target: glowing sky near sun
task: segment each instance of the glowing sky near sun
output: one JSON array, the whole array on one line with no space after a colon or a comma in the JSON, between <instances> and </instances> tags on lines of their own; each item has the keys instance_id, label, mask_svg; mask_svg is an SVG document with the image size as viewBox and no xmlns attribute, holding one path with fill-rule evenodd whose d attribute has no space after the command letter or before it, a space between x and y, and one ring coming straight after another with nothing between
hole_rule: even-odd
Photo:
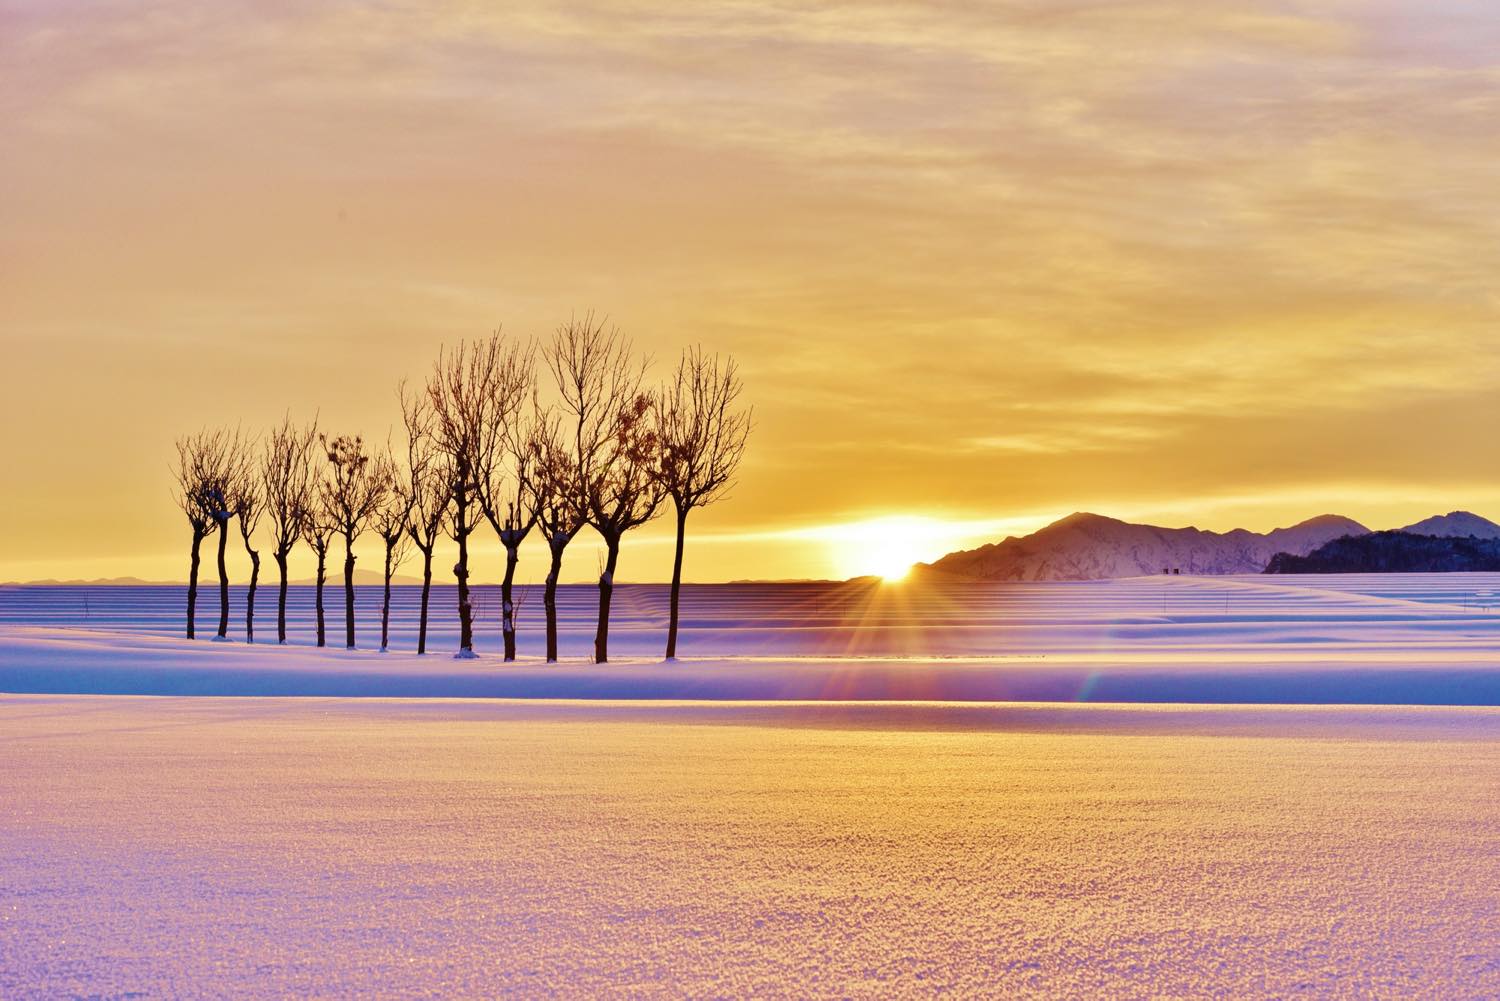
<instances>
[{"instance_id":1,"label":"glowing sky near sun","mask_svg":"<svg viewBox=\"0 0 1500 1001\"><path fill-rule=\"evenodd\" d=\"M1461 506L1500 517L1495 418L1500 372L1500 13L1473 0L1219 3L1179 0L774 6L749 3L175 3L0 2L0 400L6 450L0 512L0 578L183 574L187 541L167 491L172 436L210 422L265 426L286 410L380 439L396 418L395 382L421 373L441 343L494 328L544 334L576 307L604 309L663 362L694 341L740 358L758 427L733 498L696 517L689 579L844 575L869 548L849 522L921 530L893 547L922 559L1079 509L1212 528L1267 528L1331 510L1383 527ZM623 578L661 578L672 555L658 525L627 546ZM570 560L568 579L590 578L596 559L586 547Z\"/></svg>"}]
</instances>

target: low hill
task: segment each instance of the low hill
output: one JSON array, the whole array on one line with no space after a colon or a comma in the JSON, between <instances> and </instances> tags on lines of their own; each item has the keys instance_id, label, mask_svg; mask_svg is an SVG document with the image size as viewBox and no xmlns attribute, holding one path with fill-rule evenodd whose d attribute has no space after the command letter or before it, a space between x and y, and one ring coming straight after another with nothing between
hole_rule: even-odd
<instances>
[{"instance_id":1,"label":"low hill","mask_svg":"<svg viewBox=\"0 0 1500 1001\"><path fill-rule=\"evenodd\" d=\"M1219 533L1190 528L1168 528L1130 523L1094 514L1075 513L1025 537L1013 537L975 549L950 554L929 565L929 570L961 578L986 581L1102 579L1157 574L1168 568L1191 574L1260 573L1278 552L1305 554L1333 539L1347 535L1365 535L1369 530L1348 518L1328 514L1264 534L1241 529Z\"/></svg>"},{"instance_id":2,"label":"low hill","mask_svg":"<svg viewBox=\"0 0 1500 1001\"><path fill-rule=\"evenodd\" d=\"M372 585L382 585L384 581L383 572L379 571L356 568L354 575L354 583L361 586ZM343 587L343 573L342 566L328 570L325 587ZM419 585L423 582L420 577L398 574L392 576L392 584L397 586L412 585ZM291 581L290 584L300 586L311 586L316 584L315 576ZM448 584L453 582L451 573L444 578L434 573L434 584ZM269 585L273 588L278 585L273 568ZM263 571L261 581L261 587L267 586L267 578ZM209 582L217 586L217 577ZM245 583L242 581L235 581L232 583Z\"/></svg>"},{"instance_id":3,"label":"low hill","mask_svg":"<svg viewBox=\"0 0 1500 1001\"><path fill-rule=\"evenodd\" d=\"M125 577L62 580L53 578L39 580L6 582L3 586L70 587L129 586L133 587L146 586L173 586L173 582L146 580L138 577L129 576Z\"/></svg>"},{"instance_id":4,"label":"low hill","mask_svg":"<svg viewBox=\"0 0 1500 1001\"><path fill-rule=\"evenodd\" d=\"M1396 530L1336 539L1305 555L1277 554L1264 571L1269 574L1342 573L1410 573L1500 571L1500 540L1465 536L1439 537Z\"/></svg>"}]
</instances>

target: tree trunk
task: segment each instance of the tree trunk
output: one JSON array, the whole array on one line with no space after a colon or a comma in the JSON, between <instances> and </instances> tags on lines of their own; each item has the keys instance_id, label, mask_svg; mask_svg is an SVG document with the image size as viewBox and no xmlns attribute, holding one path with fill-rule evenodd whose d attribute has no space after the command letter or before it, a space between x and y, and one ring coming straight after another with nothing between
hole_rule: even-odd
<instances>
[{"instance_id":1,"label":"tree trunk","mask_svg":"<svg viewBox=\"0 0 1500 1001\"><path fill-rule=\"evenodd\" d=\"M389 619L391 596L392 558L392 544L388 541L386 545L384 567L384 587L382 609L380 650L386 652L388 645Z\"/></svg>"},{"instance_id":2,"label":"tree trunk","mask_svg":"<svg viewBox=\"0 0 1500 1001\"><path fill-rule=\"evenodd\" d=\"M460 648L455 657L462 659L474 657L472 628L472 608L470 602L468 580L468 558L467 533L458 533L459 558L454 570L457 582L458 596L458 608L460 623Z\"/></svg>"},{"instance_id":3,"label":"tree trunk","mask_svg":"<svg viewBox=\"0 0 1500 1001\"><path fill-rule=\"evenodd\" d=\"M608 659L607 649L610 607L613 588L613 579L618 559L619 545L619 536L610 536L605 538L607 549L606 566L599 579L599 608L595 642L595 663L607 663Z\"/></svg>"},{"instance_id":4,"label":"tree trunk","mask_svg":"<svg viewBox=\"0 0 1500 1001\"><path fill-rule=\"evenodd\" d=\"M350 650L355 649L355 624L354 611L355 601L354 580L355 558L352 552L352 536L345 534L346 550L344 565L344 578L346 625L346 648Z\"/></svg>"},{"instance_id":5,"label":"tree trunk","mask_svg":"<svg viewBox=\"0 0 1500 1001\"><path fill-rule=\"evenodd\" d=\"M255 602L260 564L259 552L247 547L247 552L250 556L252 567L247 593L246 618L246 633L247 643L254 643L254 618Z\"/></svg>"},{"instance_id":6,"label":"tree trunk","mask_svg":"<svg viewBox=\"0 0 1500 1001\"><path fill-rule=\"evenodd\" d=\"M324 590L326 579L326 551L318 553L316 581L316 621L317 645L320 649L326 645Z\"/></svg>"},{"instance_id":7,"label":"tree trunk","mask_svg":"<svg viewBox=\"0 0 1500 1001\"><path fill-rule=\"evenodd\" d=\"M286 608L288 593L288 581L287 552L278 549L275 556L279 572L278 611L278 643L284 645L286 641Z\"/></svg>"},{"instance_id":8,"label":"tree trunk","mask_svg":"<svg viewBox=\"0 0 1500 1001\"><path fill-rule=\"evenodd\" d=\"M544 596L544 604L546 616L546 659L548 663L555 663L558 659L558 630L556 596L563 552L561 547L553 546L551 553L551 562L545 585Z\"/></svg>"},{"instance_id":9,"label":"tree trunk","mask_svg":"<svg viewBox=\"0 0 1500 1001\"><path fill-rule=\"evenodd\" d=\"M204 533L194 530L190 562L190 575L188 585L186 621L186 639L195 639L195 611L197 595L200 563L200 553L201 543L204 537Z\"/></svg>"},{"instance_id":10,"label":"tree trunk","mask_svg":"<svg viewBox=\"0 0 1500 1001\"><path fill-rule=\"evenodd\" d=\"M515 610L513 599L513 585L515 572L518 562L518 545L506 545L506 566L502 586L502 627L504 643L504 661L513 662L516 658L516 633Z\"/></svg>"},{"instance_id":11,"label":"tree trunk","mask_svg":"<svg viewBox=\"0 0 1500 1001\"><path fill-rule=\"evenodd\" d=\"M422 551L424 556L423 581L420 606L419 631L417 653L421 655L425 654L428 622L430 587L431 587L433 554L431 549L427 549Z\"/></svg>"},{"instance_id":12,"label":"tree trunk","mask_svg":"<svg viewBox=\"0 0 1500 1001\"><path fill-rule=\"evenodd\" d=\"M218 533L217 566L219 575L221 608L217 639L226 641L229 621L229 586L226 562L227 530L227 518L219 521Z\"/></svg>"},{"instance_id":13,"label":"tree trunk","mask_svg":"<svg viewBox=\"0 0 1500 1001\"><path fill-rule=\"evenodd\" d=\"M669 661L675 660L679 618L679 605L687 510L679 505L676 510L676 543L669 604L669 628L665 655L665 659Z\"/></svg>"}]
</instances>

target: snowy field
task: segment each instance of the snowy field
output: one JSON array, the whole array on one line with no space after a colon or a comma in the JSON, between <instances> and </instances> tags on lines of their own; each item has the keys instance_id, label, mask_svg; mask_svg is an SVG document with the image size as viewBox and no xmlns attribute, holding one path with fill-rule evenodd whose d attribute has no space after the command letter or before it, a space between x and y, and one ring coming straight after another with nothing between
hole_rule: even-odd
<instances>
[{"instance_id":1,"label":"snowy field","mask_svg":"<svg viewBox=\"0 0 1500 1001\"><path fill-rule=\"evenodd\" d=\"M1481 998L1500 994L1500 711L1481 709L618 703L1 696L0 997L44 997L644 995L726 996L1373 997Z\"/></svg>"},{"instance_id":2,"label":"snowy field","mask_svg":"<svg viewBox=\"0 0 1500 1001\"><path fill-rule=\"evenodd\" d=\"M400 590L393 653L376 652L378 592L360 591L360 651L312 649L308 591L295 592L292 646L180 640L180 588L0 588L0 918L0 997L659 995L671 996L1500 997L1500 610L1500 576L1400 577L1168 579L983 586L735 585L687 588L681 662L661 664L666 590L621 588L609 666L587 664L594 590L564 590L564 664L540 663L540 599L525 603L519 665L501 664L494 591L480 592L479 661L453 661L452 590L437 596L433 656L412 654L415 590ZM199 630L212 634L217 594L204 594ZM330 594L330 639L341 642L340 595ZM260 636L274 636L273 592L266 592Z\"/></svg>"},{"instance_id":3,"label":"snowy field","mask_svg":"<svg viewBox=\"0 0 1500 1001\"><path fill-rule=\"evenodd\" d=\"M379 589L361 588L357 608L359 651L343 650L342 592L329 593L329 650L312 650L311 589L293 590L290 649L274 647L274 590L262 590L257 646L242 643L241 596L235 592L230 645L181 640L183 597L181 588L0 588L0 691L42 693L747 699L871 699L1500 705L1500 574L1315 577L1170 578L987 585L780 584L693 586L685 588L679 664L661 664L668 594L661 586L623 586L616 592L609 667L589 665L597 592L581 585L562 589L562 665L543 665L540 596L531 592L522 603L519 665L501 664L497 590L479 588L478 662L457 662L453 589L441 588L434 597L432 655L414 657L417 588L397 589L391 654L378 653ZM200 599L199 630L211 635L217 618L217 592L211 588Z\"/></svg>"}]
</instances>

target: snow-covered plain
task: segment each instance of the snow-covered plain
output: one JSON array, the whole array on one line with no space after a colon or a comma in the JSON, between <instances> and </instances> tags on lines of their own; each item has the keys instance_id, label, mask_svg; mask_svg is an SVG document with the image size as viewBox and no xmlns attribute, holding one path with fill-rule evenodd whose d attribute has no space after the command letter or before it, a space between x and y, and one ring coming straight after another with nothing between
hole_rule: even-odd
<instances>
[{"instance_id":1,"label":"snow-covered plain","mask_svg":"<svg viewBox=\"0 0 1500 1001\"><path fill-rule=\"evenodd\" d=\"M311 593L293 592L290 648L274 647L274 593L262 591L259 643L248 648L235 621L230 645L181 640L181 588L0 588L0 691L42 693L749 699L862 699L1433 704L1500 705L1500 575L1393 575L1381 577L1140 578L1114 581L983 584L926 583L907 587L849 584L695 586L685 589L679 663L662 664L667 594L660 586L622 586L616 594L609 667L588 664L596 597L592 587L565 587L561 602L563 665L543 665L540 597L530 594L522 604L519 665L502 665L495 589L479 589L478 662L457 662L452 589L434 596L432 655L414 656L417 588L398 589L390 654L378 653L379 589L361 589L357 608L359 651L342 650L341 594L330 595L329 650L312 650ZM211 590L200 599L199 635L213 633L218 596Z\"/></svg>"},{"instance_id":2,"label":"snow-covered plain","mask_svg":"<svg viewBox=\"0 0 1500 1001\"><path fill-rule=\"evenodd\" d=\"M687 589L682 662L660 664L665 590L622 587L609 666L588 664L593 589L564 591L564 665L541 664L539 599L524 606L520 665L501 664L493 592L481 592L480 660L453 661L452 591L435 602L435 655L411 654L414 591L400 591L393 653L375 652L377 592L360 591L360 651L312 650L306 591L294 594L293 646L180 640L180 588L0 588L0 748L0 997L656 995L721 996L1372 996L1500 996L1500 666L1500 576L1168 579L979 586L741 585ZM211 634L217 597L208 591L199 630ZM343 623L331 599L330 637L338 643ZM264 599L261 637L275 628Z\"/></svg>"},{"instance_id":3,"label":"snow-covered plain","mask_svg":"<svg viewBox=\"0 0 1500 1001\"><path fill-rule=\"evenodd\" d=\"M739 996L1362 997L1496 997L1500 981L1500 712L1492 709L538 702L9 696L0 698L0 997L656 995Z\"/></svg>"}]
</instances>

